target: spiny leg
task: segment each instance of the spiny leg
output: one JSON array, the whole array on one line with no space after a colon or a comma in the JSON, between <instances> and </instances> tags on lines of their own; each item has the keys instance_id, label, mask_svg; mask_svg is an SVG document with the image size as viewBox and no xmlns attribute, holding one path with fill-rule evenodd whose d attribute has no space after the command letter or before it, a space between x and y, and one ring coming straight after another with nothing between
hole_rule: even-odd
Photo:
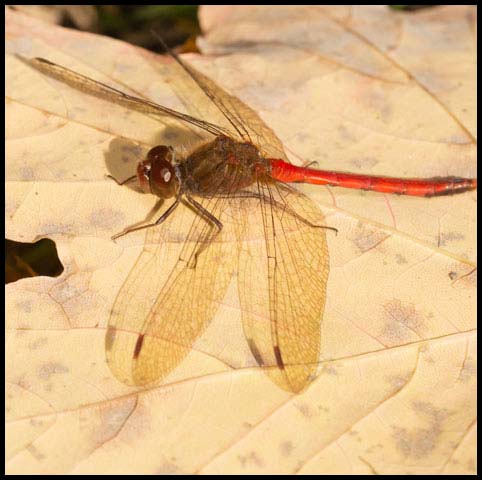
<instances>
[{"instance_id":1,"label":"spiny leg","mask_svg":"<svg viewBox=\"0 0 482 480\"><path fill-rule=\"evenodd\" d=\"M212 223L217 229L213 236L206 242L202 242L195 253L190 268L195 268L197 263L197 259L200 254L207 248L208 244L212 242L219 234L223 228L223 224L212 214L199 203L190 196L186 194L185 197L189 204L194 210L198 214L202 217L207 221Z\"/></svg>"},{"instance_id":2,"label":"spiny leg","mask_svg":"<svg viewBox=\"0 0 482 480\"><path fill-rule=\"evenodd\" d=\"M129 233L140 230L160 225L162 223L168 218L179 204L181 199L180 195L171 205L155 222L144 225L137 226L133 227L129 227L123 231L118 233L111 237L112 240L114 240Z\"/></svg>"},{"instance_id":3,"label":"spiny leg","mask_svg":"<svg viewBox=\"0 0 482 480\"><path fill-rule=\"evenodd\" d=\"M105 177L115 181L116 184L120 186L124 185L137 179L137 175L132 175L134 176L129 177L123 181L120 181L118 180L113 176L109 174L106 174Z\"/></svg>"},{"instance_id":4,"label":"spiny leg","mask_svg":"<svg viewBox=\"0 0 482 480\"><path fill-rule=\"evenodd\" d=\"M281 210L296 218L306 225L307 225L313 228L321 228L334 231L335 233L339 233L337 228L323 225L318 225L311 222L300 215L287 205L280 202L263 194L255 192L245 191L238 191L237 193L229 195L223 196L229 198L251 198L261 200L272 204L276 208ZM299 192L293 189L293 192L298 193ZM291 189L287 187L286 189L291 191Z\"/></svg>"}]
</instances>

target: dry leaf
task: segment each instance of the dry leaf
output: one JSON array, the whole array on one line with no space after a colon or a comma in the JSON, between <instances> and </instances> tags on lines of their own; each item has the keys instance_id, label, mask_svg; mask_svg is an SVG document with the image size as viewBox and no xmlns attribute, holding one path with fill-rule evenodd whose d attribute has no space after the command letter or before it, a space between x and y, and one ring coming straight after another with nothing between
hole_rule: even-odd
<instances>
[{"instance_id":1,"label":"dry leaf","mask_svg":"<svg viewBox=\"0 0 482 480\"><path fill-rule=\"evenodd\" d=\"M114 244L109 237L145 217L157 200L105 179L104 174L127 175L149 147L178 132L149 118L70 89L30 69L13 55L40 56L121 89L173 108L184 108L147 53L117 41L47 25L17 13L7 12L6 34L7 172L7 238L24 242L47 236L55 241L65 270L60 278L28 278L7 286L7 470L8 474L243 473L422 474L426 473L475 473L475 371L476 367L475 294L475 224L476 192L431 199L408 198L322 187L300 187L320 205L330 226L338 228L338 236L328 235L331 267L323 329L319 376L305 392L296 396L280 390L250 361L242 330L236 288L230 288L207 332L196 344L190 356L158 387L145 390L119 384L105 364L104 334L113 301L141 249L144 235L133 234ZM406 15L381 7L214 7L201 9L201 20L207 32L201 48L219 57L187 55L186 59L253 107L280 137L294 162L317 161L322 168L408 177L455 175L470 177L476 174L475 111L475 9L464 6L438 8Z\"/></svg>"}]
</instances>

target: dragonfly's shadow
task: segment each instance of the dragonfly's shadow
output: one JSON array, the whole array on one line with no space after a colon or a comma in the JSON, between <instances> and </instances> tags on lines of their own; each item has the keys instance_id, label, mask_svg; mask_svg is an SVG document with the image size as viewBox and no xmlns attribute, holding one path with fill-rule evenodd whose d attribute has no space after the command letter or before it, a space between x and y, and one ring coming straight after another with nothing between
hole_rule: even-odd
<instances>
[{"instance_id":1,"label":"dragonfly's shadow","mask_svg":"<svg viewBox=\"0 0 482 480\"><path fill-rule=\"evenodd\" d=\"M106 173L114 177L117 182L121 183L131 177L135 176L137 172L137 167L139 163L145 160L148 151L153 147L159 145L165 145L173 147L177 155L184 156L202 142L207 141L202 136L198 135L190 129L173 126L167 126L158 133L153 139L151 145L146 145L121 137L116 137L110 142L108 150L104 153L104 157L106 166ZM138 182L133 181L125 184L125 186L139 191Z\"/></svg>"},{"instance_id":2,"label":"dragonfly's shadow","mask_svg":"<svg viewBox=\"0 0 482 480\"><path fill-rule=\"evenodd\" d=\"M110 142L108 150L104 153L104 157L106 166L106 174L111 175L119 184L136 174L137 164L144 159L148 149L138 144L124 138L115 138ZM129 182L124 185L130 188L136 188L136 182Z\"/></svg>"}]
</instances>

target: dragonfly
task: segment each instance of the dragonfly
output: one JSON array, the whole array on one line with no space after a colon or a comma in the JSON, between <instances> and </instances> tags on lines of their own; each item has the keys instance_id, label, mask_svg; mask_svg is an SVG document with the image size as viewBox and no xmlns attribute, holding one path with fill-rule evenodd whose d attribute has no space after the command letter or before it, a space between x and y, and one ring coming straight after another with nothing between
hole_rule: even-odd
<instances>
[{"instance_id":1,"label":"dragonfly","mask_svg":"<svg viewBox=\"0 0 482 480\"><path fill-rule=\"evenodd\" d=\"M105 337L106 360L114 376L127 385L146 385L163 380L181 364L215 316L234 275L237 281L243 331L254 361L278 387L293 393L303 392L314 379L320 363L321 330L329 272L329 257L326 235L333 227L327 226L321 211L311 199L292 185L299 182L404 195L429 197L467 192L477 187L477 180L452 176L423 179L408 179L330 171L291 164L280 140L253 110L173 52L159 38L177 71L176 83L196 93L196 103L191 109L204 115L200 118L128 94L42 58L29 59L28 63L39 71L84 92L161 120L168 117L202 132L202 143L184 155L168 145L155 145L138 165L136 174L118 183L123 184L136 180L144 192L154 194L171 204L154 222L129 227L112 238L146 229L144 248L118 293L112 309ZM174 252L166 248L166 243L176 231L183 232Z\"/></svg>"}]
</instances>

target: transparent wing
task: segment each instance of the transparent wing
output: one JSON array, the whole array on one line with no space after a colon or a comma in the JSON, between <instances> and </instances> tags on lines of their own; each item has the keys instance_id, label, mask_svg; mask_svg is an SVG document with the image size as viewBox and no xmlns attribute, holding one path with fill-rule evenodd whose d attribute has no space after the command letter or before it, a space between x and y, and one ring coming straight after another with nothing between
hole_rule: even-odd
<instances>
[{"instance_id":1,"label":"transparent wing","mask_svg":"<svg viewBox=\"0 0 482 480\"><path fill-rule=\"evenodd\" d=\"M99 82L42 58L24 59L23 57L17 56L24 62L38 70L77 89L82 92L120 105L138 112L153 116L168 117L175 118L183 122L191 124L204 130L214 135L229 135L231 132L208 122L198 119L147 100L132 96Z\"/></svg>"},{"instance_id":2,"label":"transparent wing","mask_svg":"<svg viewBox=\"0 0 482 480\"><path fill-rule=\"evenodd\" d=\"M168 116L200 128L214 135L225 135L255 144L264 156L271 158L278 158L288 161L282 143L275 134L261 119L257 113L234 96L226 92L214 82L181 59L177 54L168 50L174 61L170 63L152 65L165 77L171 79L171 86L188 111L196 113L200 118L182 113L147 100L130 95L42 58L26 59L17 54L19 59L40 71L83 92L148 115L164 117Z\"/></svg>"},{"instance_id":3,"label":"transparent wing","mask_svg":"<svg viewBox=\"0 0 482 480\"><path fill-rule=\"evenodd\" d=\"M171 86L180 100L190 112L220 125L226 131L231 131L230 136L239 140L248 141L256 145L266 158L278 158L288 161L282 144L271 128L266 125L255 111L246 105L236 97L228 93L213 81L183 60L174 52L165 47L168 52L173 58L175 62L152 65L158 69L163 77L171 78Z\"/></svg>"},{"instance_id":4,"label":"transparent wing","mask_svg":"<svg viewBox=\"0 0 482 480\"><path fill-rule=\"evenodd\" d=\"M259 182L258 193L271 201L245 200L251 202L249 218L238 233L238 239L242 241L238 282L244 332L253 356L269 377L281 388L296 393L302 391L311 381L318 367L322 318L325 304L327 279L329 271L329 259L324 228L310 227L306 222L322 226L324 222L323 216L311 200L294 190L274 184Z\"/></svg>"},{"instance_id":5,"label":"transparent wing","mask_svg":"<svg viewBox=\"0 0 482 480\"><path fill-rule=\"evenodd\" d=\"M107 362L115 376L124 383L139 385L150 383L163 378L175 368L190 351L194 342L209 324L226 292L230 278L237 265L237 245L233 231L224 227L221 231L198 212L182 205L161 226L148 228L144 249L119 292L113 307L105 340ZM210 198L195 197L196 201L207 211L222 222L225 217L228 225L231 217L228 206L228 198L215 196ZM179 243L173 244L166 241L176 235L181 239ZM224 181L221 176L218 186Z\"/></svg>"}]
</instances>

